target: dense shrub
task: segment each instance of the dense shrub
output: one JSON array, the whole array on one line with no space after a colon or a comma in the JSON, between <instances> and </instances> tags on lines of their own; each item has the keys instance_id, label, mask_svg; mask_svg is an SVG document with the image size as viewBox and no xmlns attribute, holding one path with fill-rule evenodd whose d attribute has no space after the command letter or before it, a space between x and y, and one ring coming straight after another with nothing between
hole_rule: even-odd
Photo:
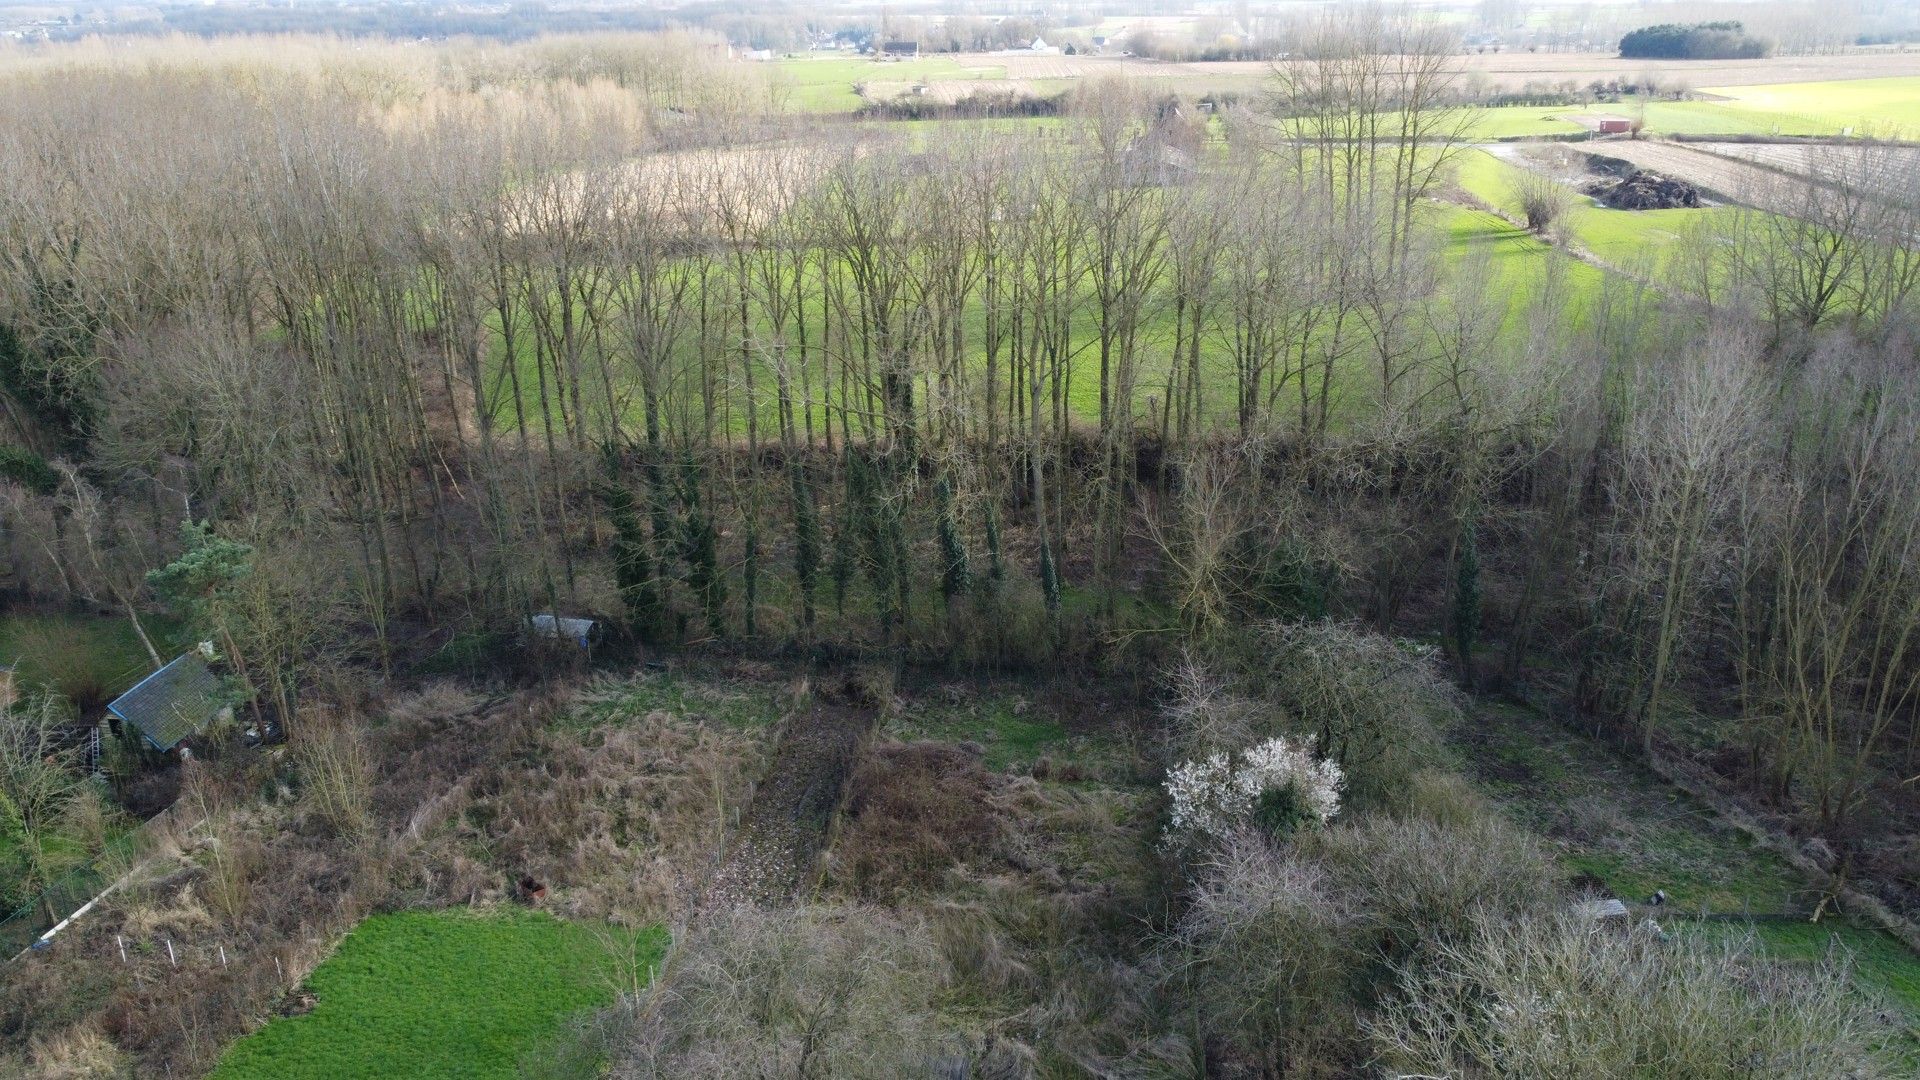
<instances>
[{"instance_id":1,"label":"dense shrub","mask_svg":"<svg viewBox=\"0 0 1920 1080\"><path fill-rule=\"evenodd\" d=\"M1471 827L1496 812L1471 782L1456 774L1434 770L1423 770L1413 774L1405 785L1393 792L1386 805L1388 812L1400 817L1426 821L1442 826L1457 828Z\"/></svg>"},{"instance_id":2,"label":"dense shrub","mask_svg":"<svg viewBox=\"0 0 1920 1080\"><path fill-rule=\"evenodd\" d=\"M11 480L40 495L52 495L58 487L58 477L53 468L39 455L23 447L0 445L0 479Z\"/></svg>"},{"instance_id":3,"label":"dense shrub","mask_svg":"<svg viewBox=\"0 0 1920 1080\"><path fill-rule=\"evenodd\" d=\"M1176 929L1172 964L1180 995L1192 1002L1211 1039L1225 1042L1234 1058L1257 1064L1263 1075L1310 1076L1340 1074L1341 1046L1353 1033L1353 1010L1346 1006L1367 958L1360 941L1358 911L1320 865L1245 833L1223 847L1203 869L1203 877Z\"/></svg>"},{"instance_id":4,"label":"dense shrub","mask_svg":"<svg viewBox=\"0 0 1920 1080\"><path fill-rule=\"evenodd\" d=\"M1323 864L1339 892L1360 908L1359 918L1378 934L1378 944L1391 957L1468 935L1480 918L1507 918L1553 910L1562 903L1559 874L1550 854L1536 838L1492 815L1456 827L1425 820L1373 816L1307 835L1301 846Z\"/></svg>"},{"instance_id":5,"label":"dense shrub","mask_svg":"<svg viewBox=\"0 0 1920 1080\"><path fill-rule=\"evenodd\" d=\"M687 931L670 963L654 986L631 1006L629 1035L614 1051L613 1077L731 1078L745 1076L880 1078L929 1074L949 1042L932 1023L934 997L946 980L939 954L924 925L868 907L813 907L781 912L741 906L721 913Z\"/></svg>"},{"instance_id":6,"label":"dense shrub","mask_svg":"<svg viewBox=\"0 0 1920 1080\"><path fill-rule=\"evenodd\" d=\"M1669 942L1650 932L1598 932L1585 920L1558 918L1480 921L1469 936L1437 945L1418 967L1404 971L1400 994L1370 1026L1375 1046L1394 1072L1403 1074L1589 1080L1629 1076L1678 1079L1871 1077L1896 1074L1881 1050L1884 1033L1854 992L1843 964L1792 967L1756 961L1743 944L1684 936Z\"/></svg>"},{"instance_id":7,"label":"dense shrub","mask_svg":"<svg viewBox=\"0 0 1920 1080\"><path fill-rule=\"evenodd\" d=\"M370 824L374 764L359 720L317 719L304 725L292 747L303 802L316 819L335 836L350 837L362 835Z\"/></svg>"},{"instance_id":8,"label":"dense shrub","mask_svg":"<svg viewBox=\"0 0 1920 1080\"><path fill-rule=\"evenodd\" d=\"M1433 765L1442 755L1437 729L1457 716L1457 692L1427 653L1346 623L1324 622L1269 622L1243 644L1240 665L1252 675L1249 684L1294 720L1291 726L1314 739L1316 752L1338 764L1345 775L1348 797L1356 807L1380 806L1418 770Z\"/></svg>"},{"instance_id":9,"label":"dense shrub","mask_svg":"<svg viewBox=\"0 0 1920 1080\"><path fill-rule=\"evenodd\" d=\"M1279 730L1279 709L1232 692L1225 679L1210 670L1197 658L1188 654L1166 676L1166 699L1162 707L1168 755L1171 760L1196 760L1218 752L1237 750Z\"/></svg>"}]
</instances>

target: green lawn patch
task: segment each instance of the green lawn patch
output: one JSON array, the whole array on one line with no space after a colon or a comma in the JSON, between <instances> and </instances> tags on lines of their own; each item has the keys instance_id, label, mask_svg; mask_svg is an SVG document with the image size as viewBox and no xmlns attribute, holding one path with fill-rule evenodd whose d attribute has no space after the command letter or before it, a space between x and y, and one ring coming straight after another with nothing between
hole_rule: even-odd
<instances>
[{"instance_id":1,"label":"green lawn patch","mask_svg":"<svg viewBox=\"0 0 1920 1080\"><path fill-rule=\"evenodd\" d=\"M638 718L659 710L681 717L713 720L736 729L761 729L777 721L786 709L774 690L761 686L745 686L708 678L691 677L672 671L645 673L623 681L611 681L598 685L583 697L567 718L570 722L584 728Z\"/></svg>"},{"instance_id":2,"label":"green lawn patch","mask_svg":"<svg viewBox=\"0 0 1920 1080\"><path fill-rule=\"evenodd\" d=\"M1674 910L1696 913L1786 915L1812 909L1818 893L1791 864L1753 842L1747 834L1722 823L1712 809L1670 786L1637 762L1603 744L1572 732L1547 717L1519 709L1489 706L1477 710L1472 728L1460 734L1477 781L1519 819L1560 846L1568 872L1592 874L1617 896L1636 902L1664 889Z\"/></svg>"},{"instance_id":3,"label":"green lawn patch","mask_svg":"<svg viewBox=\"0 0 1920 1080\"><path fill-rule=\"evenodd\" d=\"M444 911L377 915L363 922L306 982L319 1001L309 1014L278 1019L232 1046L212 1075L217 1080L343 1080L384 1078L468 1080L515 1077L520 1054L557 1034L569 1016L613 1001L615 964L600 938L585 924L563 922L538 912L488 913ZM658 963L667 934L656 926L639 932L643 963Z\"/></svg>"},{"instance_id":4,"label":"green lawn patch","mask_svg":"<svg viewBox=\"0 0 1920 1080\"><path fill-rule=\"evenodd\" d=\"M1071 750L1075 740L1058 720L1040 712L1025 699L997 696L963 702L918 705L888 722L888 733L903 740L926 739L953 742L975 741L984 747L986 767L998 771L1030 765L1042 757Z\"/></svg>"}]
</instances>

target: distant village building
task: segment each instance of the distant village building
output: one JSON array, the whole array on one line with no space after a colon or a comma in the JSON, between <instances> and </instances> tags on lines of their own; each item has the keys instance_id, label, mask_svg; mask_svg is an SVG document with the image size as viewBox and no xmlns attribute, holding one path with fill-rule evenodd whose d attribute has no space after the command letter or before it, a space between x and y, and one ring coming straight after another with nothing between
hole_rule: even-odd
<instances>
[{"instance_id":1,"label":"distant village building","mask_svg":"<svg viewBox=\"0 0 1920 1080\"><path fill-rule=\"evenodd\" d=\"M1036 37L1029 46L1028 51L1038 54L1055 55L1061 51L1058 47L1050 45L1040 37Z\"/></svg>"},{"instance_id":2,"label":"distant village building","mask_svg":"<svg viewBox=\"0 0 1920 1080\"><path fill-rule=\"evenodd\" d=\"M920 56L920 46L917 40L911 41L888 41L883 43L880 48L880 53L884 58L893 59L914 59Z\"/></svg>"}]
</instances>

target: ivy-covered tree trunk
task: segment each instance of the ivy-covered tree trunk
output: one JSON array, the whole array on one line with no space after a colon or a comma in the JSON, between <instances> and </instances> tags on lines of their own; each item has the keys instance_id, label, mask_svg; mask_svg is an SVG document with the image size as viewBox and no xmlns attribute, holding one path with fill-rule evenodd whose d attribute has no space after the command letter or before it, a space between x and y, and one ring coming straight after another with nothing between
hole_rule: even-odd
<instances>
[{"instance_id":1,"label":"ivy-covered tree trunk","mask_svg":"<svg viewBox=\"0 0 1920 1080\"><path fill-rule=\"evenodd\" d=\"M643 641L651 641L659 628L660 604L650 540L631 493L619 480L617 460L610 454L608 466L609 476L599 487L599 494L614 532L611 553L615 581L625 608L630 630Z\"/></svg>"},{"instance_id":2,"label":"ivy-covered tree trunk","mask_svg":"<svg viewBox=\"0 0 1920 1080\"><path fill-rule=\"evenodd\" d=\"M941 594L950 607L955 599L971 590L973 583L973 575L955 511L953 490L949 478L943 475L935 487L938 537L941 554Z\"/></svg>"},{"instance_id":3,"label":"ivy-covered tree trunk","mask_svg":"<svg viewBox=\"0 0 1920 1080\"><path fill-rule=\"evenodd\" d=\"M821 559L820 521L805 463L790 458L789 470L794 528L794 549L795 569L802 602L802 625L810 634L815 622L816 596Z\"/></svg>"}]
</instances>

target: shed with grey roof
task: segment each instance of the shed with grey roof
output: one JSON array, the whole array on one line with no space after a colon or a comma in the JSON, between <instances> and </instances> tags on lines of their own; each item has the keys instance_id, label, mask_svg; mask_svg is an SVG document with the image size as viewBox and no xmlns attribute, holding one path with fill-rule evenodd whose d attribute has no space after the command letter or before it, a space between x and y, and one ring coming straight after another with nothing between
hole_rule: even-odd
<instances>
[{"instance_id":1,"label":"shed with grey roof","mask_svg":"<svg viewBox=\"0 0 1920 1080\"><path fill-rule=\"evenodd\" d=\"M161 752L171 751L186 739L203 731L226 707L220 679L197 653L190 652L179 657L146 678L108 705L109 712L138 731L149 744Z\"/></svg>"}]
</instances>

